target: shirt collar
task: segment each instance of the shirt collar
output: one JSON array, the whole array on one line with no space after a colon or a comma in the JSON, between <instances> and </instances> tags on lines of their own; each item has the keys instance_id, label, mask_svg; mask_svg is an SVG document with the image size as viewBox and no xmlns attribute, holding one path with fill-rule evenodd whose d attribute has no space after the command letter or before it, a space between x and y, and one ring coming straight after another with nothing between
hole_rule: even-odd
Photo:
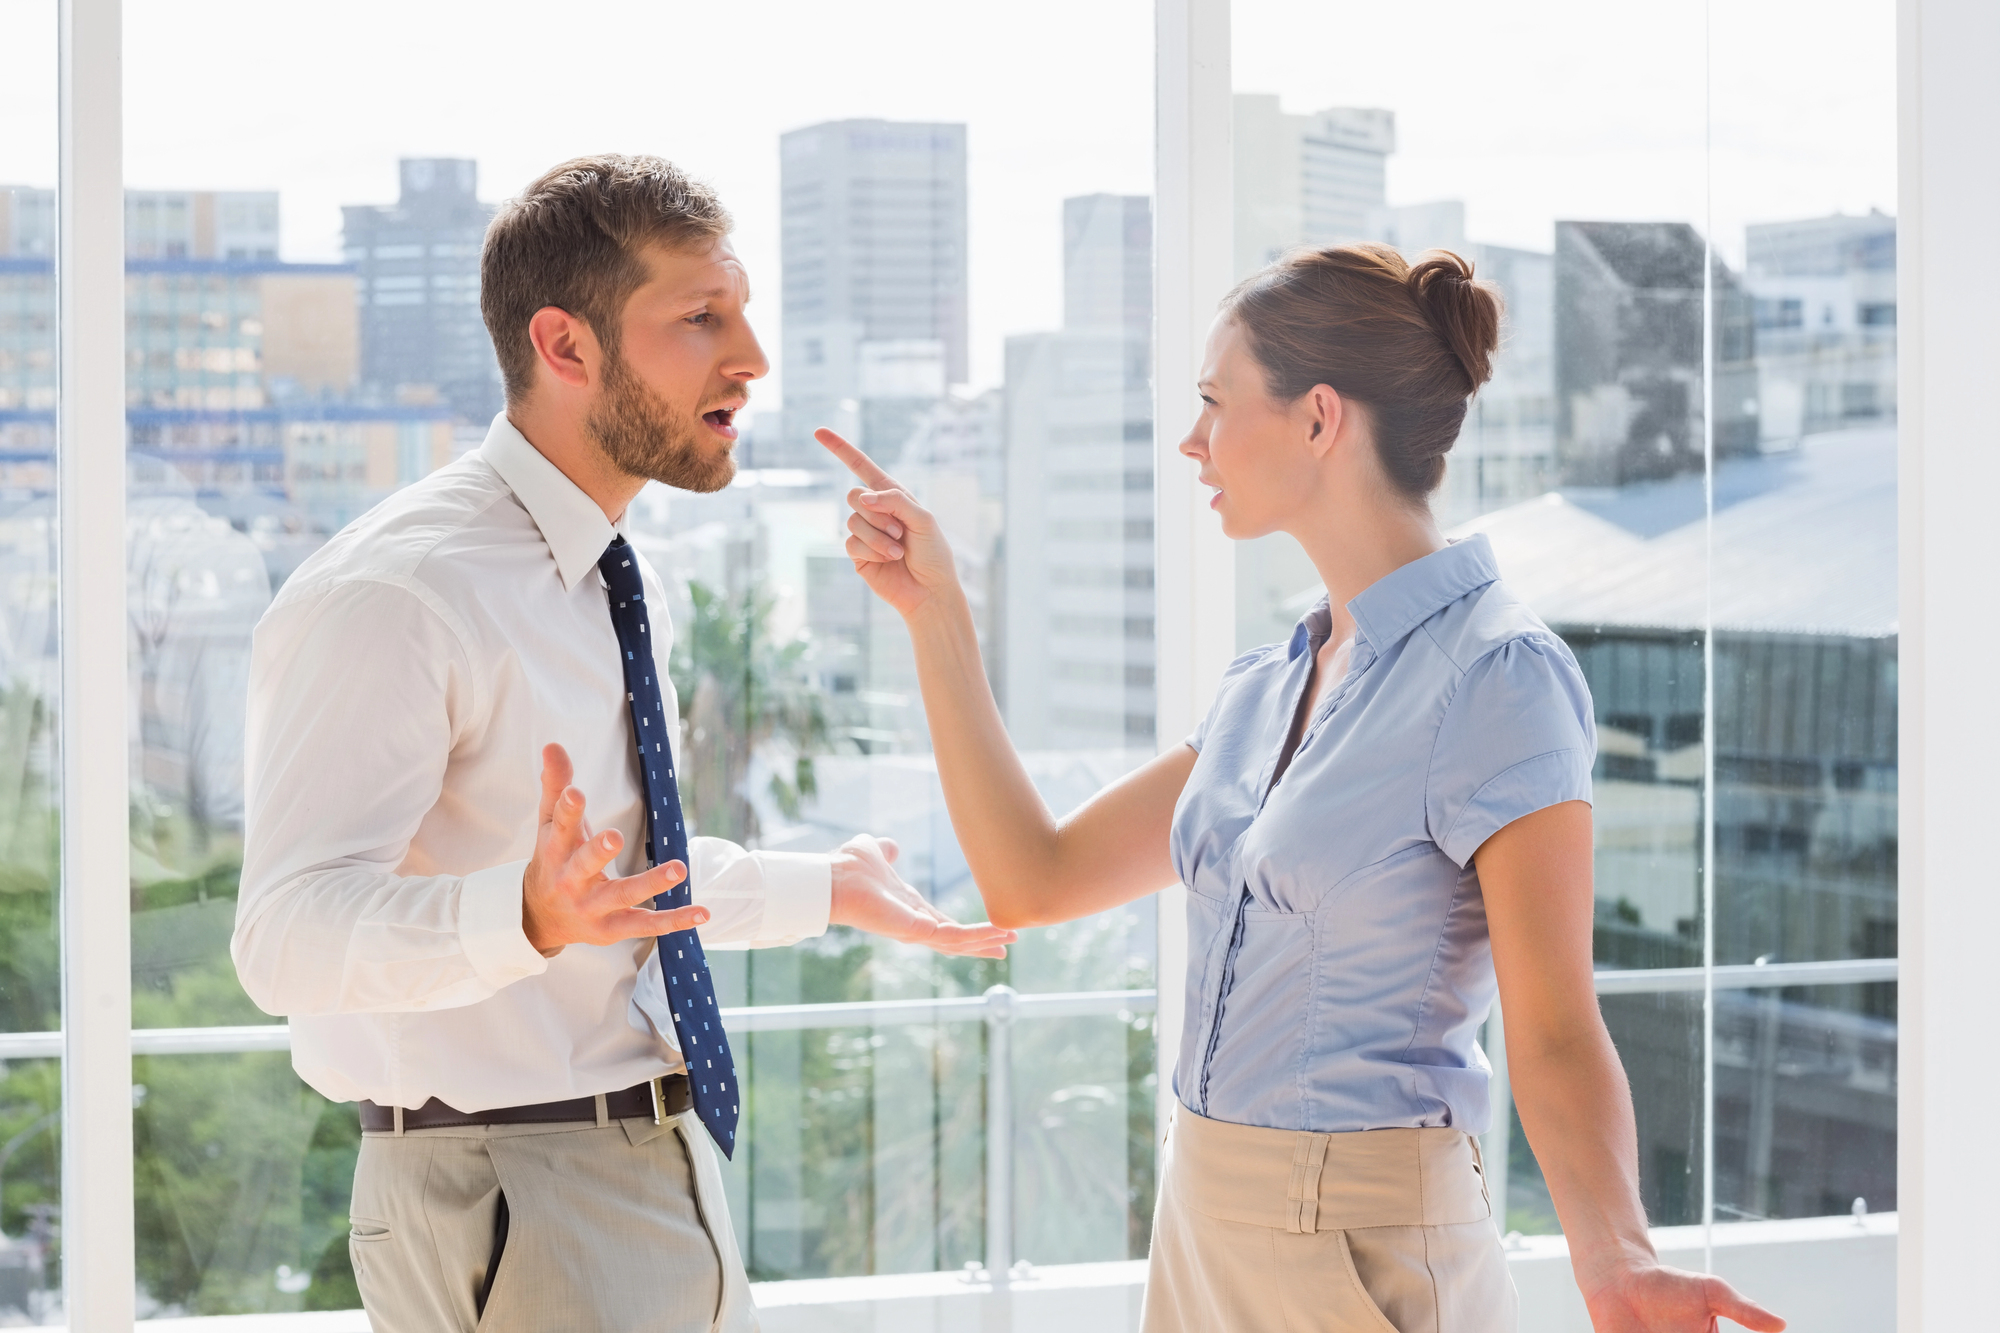
<instances>
[{"instance_id":1,"label":"shirt collar","mask_svg":"<svg viewBox=\"0 0 2000 1333\"><path fill-rule=\"evenodd\" d=\"M566 591L593 569L620 530L605 517L603 509L540 452L502 413L496 416L479 451L482 458L501 476L536 524L557 563Z\"/></svg>"},{"instance_id":2,"label":"shirt collar","mask_svg":"<svg viewBox=\"0 0 2000 1333\"><path fill-rule=\"evenodd\" d=\"M1380 654L1440 610L1468 594L1500 578L1487 536L1482 533L1458 540L1379 579L1346 605L1362 641ZM1330 601L1324 597L1296 626L1287 651L1291 658L1325 641L1331 630Z\"/></svg>"}]
</instances>

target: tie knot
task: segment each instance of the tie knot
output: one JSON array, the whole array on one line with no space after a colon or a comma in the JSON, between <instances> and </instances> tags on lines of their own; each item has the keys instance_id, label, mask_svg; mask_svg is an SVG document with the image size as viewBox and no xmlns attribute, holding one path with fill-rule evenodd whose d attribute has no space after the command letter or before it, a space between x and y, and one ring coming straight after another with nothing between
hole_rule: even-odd
<instances>
[{"instance_id":1,"label":"tie knot","mask_svg":"<svg viewBox=\"0 0 2000 1333\"><path fill-rule=\"evenodd\" d=\"M643 582L637 563L636 551L622 535L615 538L597 564L610 590L622 598L628 598L642 594Z\"/></svg>"}]
</instances>

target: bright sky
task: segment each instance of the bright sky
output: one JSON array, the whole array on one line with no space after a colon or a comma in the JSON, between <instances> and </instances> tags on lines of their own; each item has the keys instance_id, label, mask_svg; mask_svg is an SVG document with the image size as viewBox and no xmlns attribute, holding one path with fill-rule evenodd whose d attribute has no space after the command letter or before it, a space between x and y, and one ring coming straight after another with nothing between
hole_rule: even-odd
<instances>
[{"instance_id":1,"label":"bright sky","mask_svg":"<svg viewBox=\"0 0 2000 1333\"><path fill-rule=\"evenodd\" d=\"M1152 130L1151 4L1144 0L1015 0L983 7L924 0L598 1L577 5L426 0L127 0L127 178L135 187L281 190L287 259L337 258L340 204L393 201L398 156L477 157L483 197L501 198L562 157L603 149L662 152L716 183L740 221L739 245L763 294L752 314L776 343L778 134L806 123L848 117L953 120L969 123L974 380L998 381L1004 336L1060 321L1060 199L1086 191L1149 192ZM1713 219L1718 247L1739 259L1744 223L1895 205L1894 0L1729 0L1712 8L1682 0L1627 6L1596 0L1236 0L1233 60L1239 90L1279 93L1293 112L1333 105L1389 106L1398 116L1399 149L1389 169L1391 203L1464 198L1472 238L1546 249L1556 217ZM54 0L0 0L0 182L53 182ZM1712 98L1713 170L1706 169L1704 97Z\"/></svg>"}]
</instances>

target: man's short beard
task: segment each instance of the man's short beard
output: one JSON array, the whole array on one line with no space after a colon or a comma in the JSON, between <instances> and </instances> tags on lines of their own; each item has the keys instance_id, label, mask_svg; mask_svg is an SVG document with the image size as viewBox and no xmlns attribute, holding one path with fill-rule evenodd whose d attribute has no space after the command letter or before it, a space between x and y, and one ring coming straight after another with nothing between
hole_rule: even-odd
<instances>
[{"instance_id":1,"label":"man's short beard","mask_svg":"<svg viewBox=\"0 0 2000 1333\"><path fill-rule=\"evenodd\" d=\"M602 389L597 403L585 420L585 430L614 465L625 474L658 481L671 487L701 493L714 492L728 486L737 471L730 449L717 450L698 419L691 418L644 385L632 372L615 347L606 348Z\"/></svg>"}]
</instances>

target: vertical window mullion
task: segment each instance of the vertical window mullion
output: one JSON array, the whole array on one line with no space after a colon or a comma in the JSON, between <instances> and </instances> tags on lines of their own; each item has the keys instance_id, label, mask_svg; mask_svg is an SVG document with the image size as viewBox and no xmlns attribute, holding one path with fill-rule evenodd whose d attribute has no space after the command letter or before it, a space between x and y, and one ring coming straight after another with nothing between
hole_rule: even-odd
<instances>
[{"instance_id":1,"label":"vertical window mullion","mask_svg":"<svg viewBox=\"0 0 2000 1333\"><path fill-rule=\"evenodd\" d=\"M1182 743L1205 712L1236 643L1234 549L1206 508L1193 466L1175 451L1196 417L1196 385L1208 323L1230 284L1233 241L1232 107L1229 0L1156 0L1156 58L1155 363L1154 367L1157 708L1156 743L1161 750ZM1172 1074L1182 1023L1180 1000L1187 948L1183 891L1177 886L1160 895L1156 1030L1161 1125L1172 1108Z\"/></svg>"},{"instance_id":2,"label":"vertical window mullion","mask_svg":"<svg viewBox=\"0 0 2000 1333\"><path fill-rule=\"evenodd\" d=\"M108 1333L134 1325L135 1286L130 1023L129 873L125 607L124 278L120 0L60 0L59 223L56 267L59 297L58 444L61 832L60 932L63 1006L63 1275L68 1327L78 1333Z\"/></svg>"}]
</instances>

